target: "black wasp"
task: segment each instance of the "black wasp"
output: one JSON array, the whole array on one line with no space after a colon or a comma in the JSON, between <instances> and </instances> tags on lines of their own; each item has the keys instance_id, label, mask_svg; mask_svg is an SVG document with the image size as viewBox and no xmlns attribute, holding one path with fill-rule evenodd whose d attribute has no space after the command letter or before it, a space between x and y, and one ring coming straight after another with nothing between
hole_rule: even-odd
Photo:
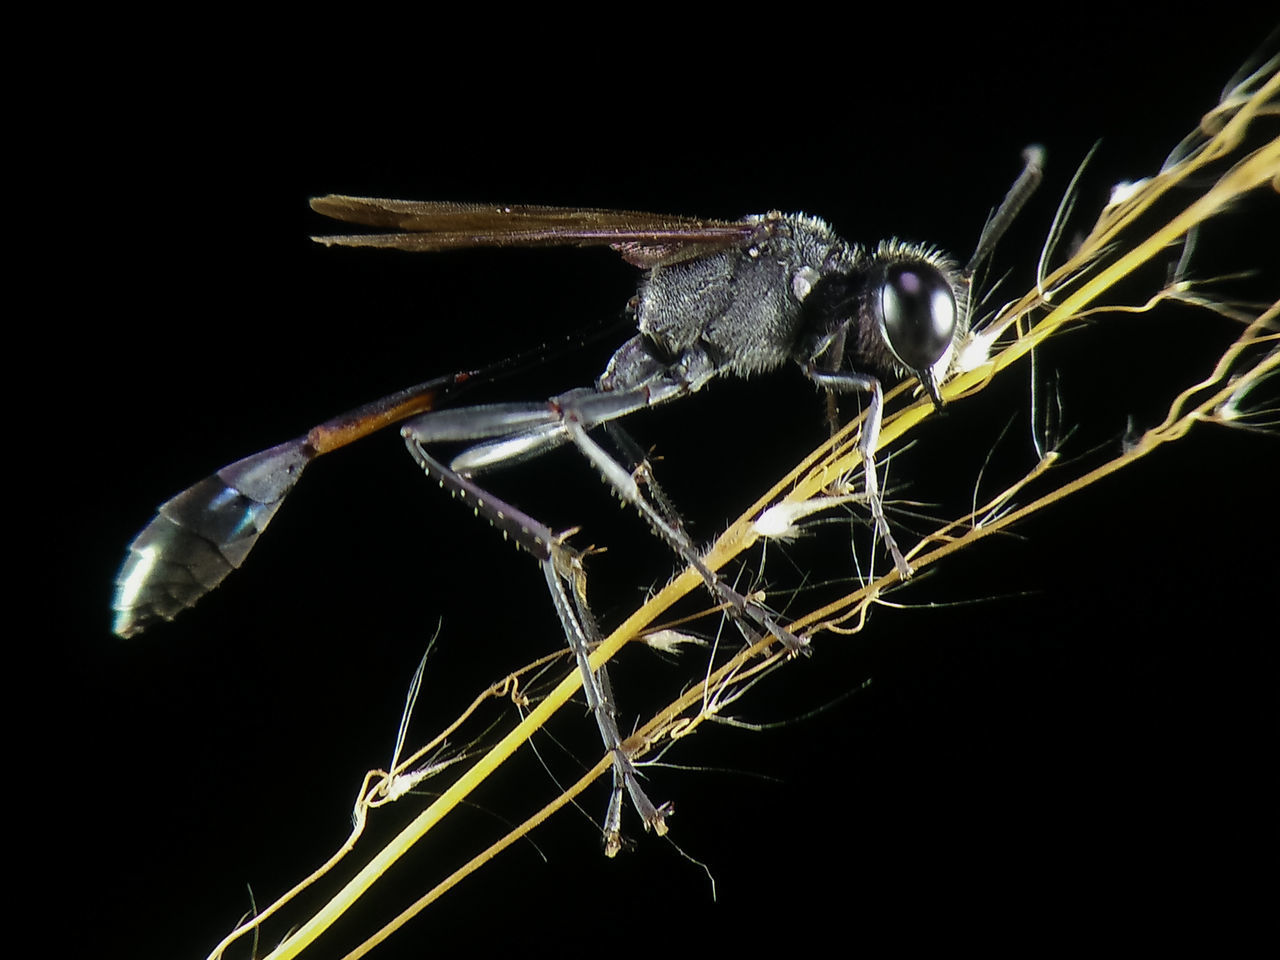
<instances>
[{"instance_id":1,"label":"black wasp","mask_svg":"<svg viewBox=\"0 0 1280 960\"><path fill-rule=\"evenodd\" d=\"M936 406L968 330L972 274L1037 181L1043 154L1030 148L1023 173L990 223L970 264L963 268L931 248L889 240L870 250L844 241L821 218L773 212L730 222L604 210L405 201L331 196L312 199L312 208L326 217L392 232L314 238L324 244L426 252L475 247L609 246L646 273L630 306L639 332L616 351L595 384L539 402L437 408L445 397L483 372L469 371L428 381L319 425L305 435L229 465L165 503L133 543L116 582L114 631L126 638L193 605L242 562L306 466L313 458L396 422L416 463L539 560L565 633L581 669L586 696L614 762L614 785L604 826L607 852L620 847L621 794L629 793L646 827L665 832L664 810L644 795L615 723L607 676L588 667L587 654L600 635L586 603L582 555L543 525L479 488L473 478L485 471L513 465L567 443L573 443L686 563L694 567L750 640L769 632L794 652L807 645L707 568L673 508L647 474L642 453L615 421L635 411L691 395L719 376L762 374L792 363L830 394L857 392L870 397L860 441L868 500L877 530L902 578L912 573L886 522L874 465L882 408L882 381L915 377ZM477 441L444 465L428 454L430 444ZM627 462L620 462L590 436L594 427L604 427Z\"/></svg>"}]
</instances>

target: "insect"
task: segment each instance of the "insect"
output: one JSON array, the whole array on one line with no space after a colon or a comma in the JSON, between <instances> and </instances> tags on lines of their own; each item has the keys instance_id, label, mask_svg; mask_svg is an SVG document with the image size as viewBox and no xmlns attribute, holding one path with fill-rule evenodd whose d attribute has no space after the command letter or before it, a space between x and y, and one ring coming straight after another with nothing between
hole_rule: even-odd
<instances>
[{"instance_id":1,"label":"insect","mask_svg":"<svg viewBox=\"0 0 1280 960\"><path fill-rule=\"evenodd\" d=\"M867 498L876 529L902 578L912 574L885 517L874 464L886 380L914 377L935 405L969 327L969 296L973 273L1038 180L1042 153L1030 147L1022 174L985 230L977 252L965 268L931 248L889 240L871 250L846 242L818 217L770 212L733 222L627 212L536 206L500 206L328 196L312 199L312 208L326 217L392 232L316 237L320 243L426 252L476 247L609 246L646 273L630 306L638 332L615 352L595 384L539 402L437 408L449 395L520 362L521 358L425 382L316 426L302 436L227 466L162 505L153 521L135 538L116 582L114 631L127 638L192 606L243 561L311 460L395 422L418 466L536 557L583 678L584 691L614 765L613 787L604 823L606 853L619 850L622 795L628 793L646 828L665 833L667 808L651 803L641 786L615 722L607 674L589 668L587 655L600 636L586 601L582 555L549 528L483 490L474 479L489 470L511 466L565 444L573 444L686 564L694 568L750 641L769 633L794 652L805 651L808 642L791 634L762 607L739 594L705 565L675 510L652 479L640 450L616 422L634 412L694 394L718 377L755 375L793 364L830 395L860 393L870 397L860 440ZM441 443L471 443L445 466L428 448ZM607 430L626 463L608 453L590 434L598 426Z\"/></svg>"}]
</instances>

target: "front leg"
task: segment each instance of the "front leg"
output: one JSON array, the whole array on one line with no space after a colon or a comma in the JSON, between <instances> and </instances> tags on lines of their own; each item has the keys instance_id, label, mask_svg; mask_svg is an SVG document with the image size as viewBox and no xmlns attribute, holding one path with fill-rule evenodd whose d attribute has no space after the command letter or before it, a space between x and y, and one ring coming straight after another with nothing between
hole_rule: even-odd
<instances>
[{"instance_id":1,"label":"front leg","mask_svg":"<svg viewBox=\"0 0 1280 960\"><path fill-rule=\"evenodd\" d=\"M895 541L884 513L882 497L879 490L875 464L875 454L878 447L883 405L883 393L880 381L872 375L855 372L830 372L821 370L811 363L803 367L807 376L832 394L840 392L863 392L871 394L868 409L860 432L859 447L863 462L866 493L876 528L891 556L899 576L904 580L914 573Z\"/></svg>"}]
</instances>

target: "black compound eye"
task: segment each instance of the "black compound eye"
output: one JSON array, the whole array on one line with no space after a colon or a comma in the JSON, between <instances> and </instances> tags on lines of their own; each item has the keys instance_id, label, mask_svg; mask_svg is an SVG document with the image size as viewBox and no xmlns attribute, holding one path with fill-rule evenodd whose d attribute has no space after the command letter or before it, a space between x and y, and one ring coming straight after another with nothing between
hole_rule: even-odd
<instances>
[{"instance_id":1,"label":"black compound eye","mask_svg":"<svg viewBox=\"0 0 1280 960\"><path fill-rule=\"evenodd\" d=\"M916 371L928 369L937 363L953 340L957 318L957 309L951 286L940 272L931 265L922 263L902 263L887 267L877 295L880 318L890 348L903 365Z\"/></svg>"}]
</instances>

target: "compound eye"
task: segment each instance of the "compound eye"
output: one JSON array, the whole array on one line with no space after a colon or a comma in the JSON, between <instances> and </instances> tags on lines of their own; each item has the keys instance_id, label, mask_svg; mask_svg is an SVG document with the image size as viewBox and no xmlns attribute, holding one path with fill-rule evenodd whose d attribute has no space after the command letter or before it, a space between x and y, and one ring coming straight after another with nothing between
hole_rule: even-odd
<instances>
[{"instance_id":1,"label":"compound eye","mask_svg":"<svg viewBox=\"0 0 1280 960\"><path fill-rule=\"evenodd\" d=\"M951 286L937 269L930 265L921 263L899 263L886 269L878 294L878 304L882 326L890 348L905 367L917 371L931 368L943 355L953 340L956 325L957 309Z\"/></svg>"}]
</instances>

